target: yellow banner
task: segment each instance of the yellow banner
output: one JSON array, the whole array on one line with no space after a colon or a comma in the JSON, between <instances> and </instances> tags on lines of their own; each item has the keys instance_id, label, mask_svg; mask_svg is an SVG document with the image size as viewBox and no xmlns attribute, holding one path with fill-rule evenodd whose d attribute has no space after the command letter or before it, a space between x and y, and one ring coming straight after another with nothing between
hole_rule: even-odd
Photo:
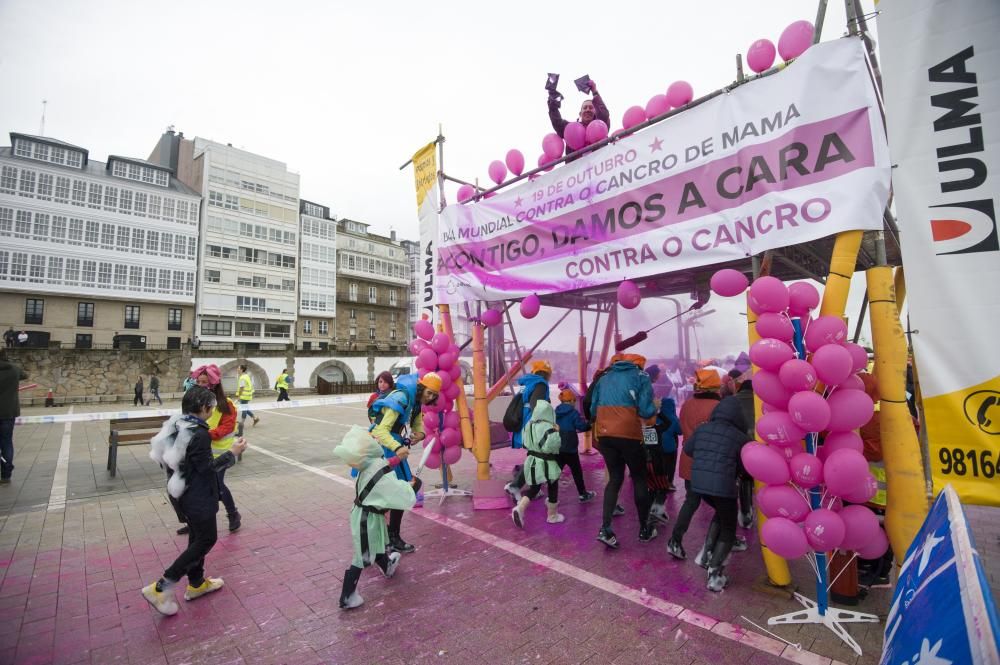
<instances>
[{"instance_id":1,"label":"yellow banner","mask_svg":"<svg viewBox=\"0 0 1000 665\"><path fill-rule=\"evenodd\" d=\"M1000 375L983 383L951 393L923 399L923 403L927 422L930 458L935 495L951 482L965 503L1000 506L1000 407Z\"/></svg>"},{"instance_id":2,"label":"yellow banner","mask_svg":"<svg viewBox=\"0 0 1000 665\"><path fill-rule=\"evenodd\" d=\"M412 158L414 170L417 204L419 210L429 190L435 186L437 177L436 154L436 142L431 142L416 152Z\"/></svg>"}]
</instances>

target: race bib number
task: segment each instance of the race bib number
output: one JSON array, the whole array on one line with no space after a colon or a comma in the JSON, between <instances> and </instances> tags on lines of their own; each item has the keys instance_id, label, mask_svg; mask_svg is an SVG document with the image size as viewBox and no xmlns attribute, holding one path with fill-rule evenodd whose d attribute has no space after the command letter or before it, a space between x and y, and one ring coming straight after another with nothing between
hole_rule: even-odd
<instances>
[{"instance_id":1,"label":"race bib number","mask_svg":"<svg viewBox=\"0 0 1000 665\"><path fill-rule=\"evenodd\" d=\"M659 438L655 428L649 427L643 427L643 441L645 445L650 446L655 446L659 445Z\"/></svg>"}]
</instances>

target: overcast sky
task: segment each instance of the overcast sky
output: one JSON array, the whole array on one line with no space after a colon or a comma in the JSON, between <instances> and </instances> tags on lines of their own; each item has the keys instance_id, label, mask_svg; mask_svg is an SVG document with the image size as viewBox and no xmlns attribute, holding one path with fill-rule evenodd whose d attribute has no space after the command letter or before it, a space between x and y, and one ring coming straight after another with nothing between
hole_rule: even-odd
<instances>
[{"instance_id":1,"label":"overcast sky","mask_svg":"<svg viewBox=\"0 0 1000 665\"><path fill-rule=\"evenodd\" d=\"M43 99L48 100L45 135L89 148L92 157L103 161L109 153L146 158L166 126L281 160L301 176L301 197L327 205L338 215L369 222L381 233L395 227L402 237L418 237L412 171L398 169L414 151L436 136L439 122L446 137L444 170L457 178L487 180L487 164L515 146L534 165L549 127L543 85L547 71L561 73L565 116L573 116L583 96L572 88L572 80L587 73L597 82L617 128L624 110L662 92L679 78L692 83L696 97L733 82L736 56L758 38L777 40L783 28L795 19L815 20L818 2L801 0L657 2L384 2L218 0L157 3L128 0L0 0L0 91L0 144L8 145L7 132L38 133ZM822 37L830 40L846 32L844 2L831 0ZM453 185L445 193L453 201Z\"/></svg>"}]
</instances>

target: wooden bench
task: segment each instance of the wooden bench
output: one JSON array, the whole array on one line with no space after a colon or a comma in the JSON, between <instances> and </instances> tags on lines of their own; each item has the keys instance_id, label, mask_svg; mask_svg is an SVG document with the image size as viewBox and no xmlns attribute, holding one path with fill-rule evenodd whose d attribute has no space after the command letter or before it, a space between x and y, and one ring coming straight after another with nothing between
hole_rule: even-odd
<instances>
[{"instance_id":1,"label":"wooden bench","mask_svg":"<svg viewBox=\"0 0 1000 665\"><path fill-rule=\"evenodd\" d=\"M107 468L112 478L116 476L118 446L148 445L153 437L159 432L164 422L168 420L169 416L149 416L147 417L120 419L111 419L110 424L109 446Z\"/></svg>"}]
</instances>

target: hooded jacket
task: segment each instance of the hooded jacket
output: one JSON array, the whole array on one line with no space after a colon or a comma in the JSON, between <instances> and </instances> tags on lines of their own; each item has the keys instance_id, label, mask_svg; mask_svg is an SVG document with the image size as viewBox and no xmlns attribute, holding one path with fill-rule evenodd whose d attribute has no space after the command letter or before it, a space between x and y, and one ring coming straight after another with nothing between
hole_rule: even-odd
<instances>
[{"instance_id":1,"label":"hooded jacket","mask_svg":"<svg viewBox=\"0 0 1000 665\"><path fill-rule=\"evenodd\" d=\"M534 485L557 481L561 474L556 458L561 446L561 438L557 429L554 410L548 401L538 401L532 412L531 420L523 430L523 441L528 453L524 466L524 476L528 485Z\"/></svg>"},{"instance_id":2,"label":"hooded jacket","mask_svg":"<svg viewBox=\"0 0 1000 665\"><path fill-rule=\"evenodd\" d=\"M648 375L634 363L626 360L621 360L614 363L609 371L599 379L594 389L591 410L595 414L594 429L597 438L607 437L627 439L639 442L643 441L642 420L653 417L656 413L656 408L652 398L652 388Z\"/></svg>"},{"instance_id":3,"label":"hooded jacket","mask_svg":"<svg viewBox=\"0 0 1000 665\"><path fill-rule=\"evenodd\" d=\"M18 366L6 361L0 360L0 419L12 419L20 416L18 385L20 381L28 378L27 373Z\"/></svg>"},{"instance_id":4,"label":"hooded jacket","mask_svg":"<svg viewBox=\"0 0 1000 665\"><path fill-rule=\"evenodd\" d=\"M166 421L151 441L150 457L167 470L169 479L167 485L168 494L177 501L181 511L187 518L204 518L214 516L218 511L219 489L217 472L235 464L236 458L230 450L213 459L211 440L206 422L190 415L175 415Z\"/></svg>"},{"instance_id":5,"label":"hooded jacket","mask_svg":"<svg viewBox=\"0 0 1000 665\"><path fill-rule=\"evenodd\" d=\"M574 403L562 403L554 410L561 440L560 453L577 453L579 444L578 433L589 431L592 426L581 416Z\"/></svg>"},{"instance_id":6,"label":"hooded jacket","mask_svg":"<svg viewBox=\"0 0 1000 665\"><path fill-rule=\"evenodd\" d=\"M531 419L533 410L539 401L548 401L550 396L547 380L540 375L532 373L522 376L517 380L523 389L521 394L523 406L522 423L522 429L513 433L512 438L512 448L522 448L524 431Z\"/></svg>"},{"instance_id":7,"label":"hooded jacket","mask_svg":"<svg viewBox=\"0 0 1000 665\"><path fill-rule=\"evenodd\" d=\"M712 413L708 422L698 427L690 438L685 439L683 452L692 458L691 477L692 490L697 494L734 499L737 495L736 479L742 468L740 452L747 440L745 424L739 400L732 395L721 400Z\"/></svg>"},{"instance_id":8,"label":"hooded jacket","mask_svg":"<svg viewBox=\"0 0 1000 665\"><path fill-rule=\"evenodd\" d=\"M682 405L679 415L681 433L685 441L691 437L698 426L708 421L712 412L719 403L720 395L716 392L701 392L695 394ZM679 466L679 476L685 480L691 480L691 458L682 450Z\"/></svg>"},{"instance_id":9,"label":"hooded jacket","mask_svg":"<svg viewBox=\"0 0 1000 665\"><path fill-rule=\"evenodd\" d=\"M422 418L412 419L413 408L420 409L416 398L418 378L416 373L398 377L394 390L384 397L375 400L371 408L377 414L374 422L369 430L374 438L389 452L393 452L403 445L402 431L409 426L412 433L423 432Z\"/></svg>"},{"instance_id":10,"label":"hooded jacket","mask_svg":"<svg viewBox=\"0 0 1000 665\"><path fill-rule=\"evenodd\" d=\"M668 396L661 399L659 411L657 414L655 426L657 430L661 447L665 453L676 453L678 445L678 436L681 430L674 400Z\"/></svg>"}]
</instances>

